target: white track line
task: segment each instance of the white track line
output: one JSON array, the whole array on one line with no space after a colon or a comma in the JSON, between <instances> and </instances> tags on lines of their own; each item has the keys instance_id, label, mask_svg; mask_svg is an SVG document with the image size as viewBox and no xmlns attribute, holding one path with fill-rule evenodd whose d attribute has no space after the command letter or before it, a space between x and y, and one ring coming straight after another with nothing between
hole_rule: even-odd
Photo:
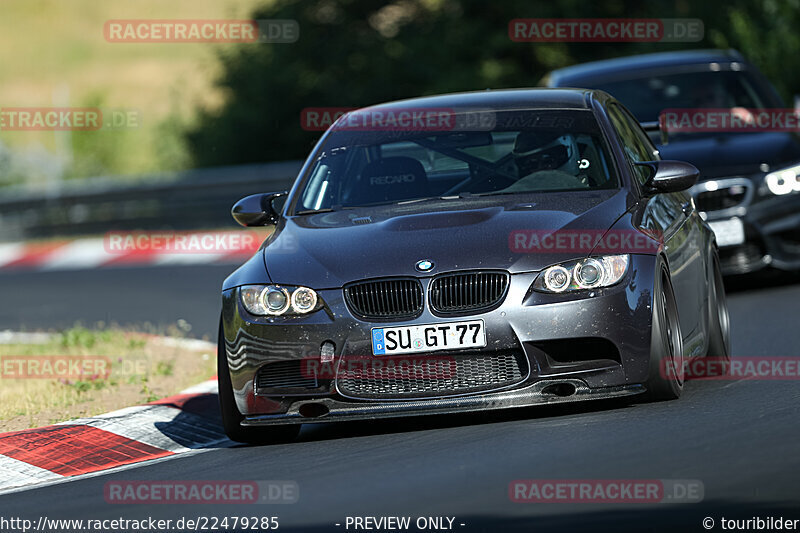
<instances>
[{"instance_id":1,"label":"white track line","mask_svg":"<svg viewBox=\"0 0 800 533\"><path fill-rule=\"evenodd\" d=\"M40 483L47 481L63 479L61 475L0 454L0 478L5 486L13 487Z\"/></svg>"},{"instance_id":2,"label":"white track line","mask_svg":"<svg viewBox=\"0 0 800 533\"><path fill-rule=\"evenodd\" d=\"M0 267L17 260L22 257L24 253L25 245L21 243L9 243L5 244L0 244Z\"/></svg>"},{"instance_id":3,"label":"white track line","mask_svg":"<svg viewBox=\"0 0 800 533\"><path fill-rule=\"evenodd\" d=\"M104 239L81 239L65 245L57 249L47 257L44 263L40 266L40 270L46 271L51 270L88 269L97 267L117 257L116 255L108 253L105 248Z\"/></svg>"}]
</instances>

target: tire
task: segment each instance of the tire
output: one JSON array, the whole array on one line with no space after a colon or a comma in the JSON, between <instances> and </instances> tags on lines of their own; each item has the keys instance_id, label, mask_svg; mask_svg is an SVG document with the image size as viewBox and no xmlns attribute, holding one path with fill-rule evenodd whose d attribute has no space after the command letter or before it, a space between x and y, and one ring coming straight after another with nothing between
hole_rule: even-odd
<instances>
[{"instance_id":1,"label":"tire","mask_svg":"<svg viewBox=\"0 0 800 533\"><path fill-rule=\"evenodd\" d=\"M709 306L708 347L705 357L714 359L714 364L707 365L706 375L715 376L728 374L731 359L730 348L730 323L726 296L717 253L715 252L712 257L711 273L709 277Z\"/></svg>"},{"instance_id":2,"label":"tire","mask_svg":"<svg viewBox=\"0 0 800 533\"><path fill-rule=\"evenodd\" d=\"M645 401L661 401L677 399L682 393L684 381L684 356L683 345L677 306L671 281L666 267L662 264L657 271L658 275L654 285L653 314L651 333L651 348L648 381L644 384L647 390L644 396Z\"/></svg>"},{"instance_id":3,"label":"tire","mask_svg":"<svg viewBox=\"0 0 800 533\"><path fill-rule=\"evenodd\" d=\"M249 444L264 444L290 442L296 438L301 428L301 424L296 424L280 426L250 427L241 426L241 422L244 418L236 406L224 343L224 336L221 321L218 338L217 368L219 392L219 401L222 420L225 433L233 441Z\"/></svg>"}]
</instances>

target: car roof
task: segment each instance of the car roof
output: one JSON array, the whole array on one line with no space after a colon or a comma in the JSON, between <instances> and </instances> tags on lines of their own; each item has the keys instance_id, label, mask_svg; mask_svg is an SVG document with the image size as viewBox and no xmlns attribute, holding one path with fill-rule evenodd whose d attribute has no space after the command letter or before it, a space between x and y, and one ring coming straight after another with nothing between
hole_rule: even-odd
<instances>
[{"instance_id":1,"label":"car roof","mask_svg":"<svg viewBox=\"0 0 800 533\"><path fill-rule=\"evenodd\" d=\"M546 75L544 79L548 86L575 86L580 79L612 78L625 73L646 70L673 69L684 66L689 67L716 63L720 64L741 63L748 64L743 56L736 50L726 50L709 49L701 50L679 51L637 55L584 63L555 70Z\"/></svg>"},{"instance_id":2,"label":"car roof","mask_svg":"<svg viewBox=\"0 0 800 533\"><path fill-rule=\"evenodd\" d=\"M470 111L510 109L540 109L544 108L559 109L569 108L578 109L591 109L591 99L603 99L607 97L606 93L597 90L585 89L527 88L519 89L489 90L448 94L415 98L384 103L367 107L371 111L387 111L414 108L424 109L439 108L444 108L455 111Z\"/></svg>"}]
</instances>

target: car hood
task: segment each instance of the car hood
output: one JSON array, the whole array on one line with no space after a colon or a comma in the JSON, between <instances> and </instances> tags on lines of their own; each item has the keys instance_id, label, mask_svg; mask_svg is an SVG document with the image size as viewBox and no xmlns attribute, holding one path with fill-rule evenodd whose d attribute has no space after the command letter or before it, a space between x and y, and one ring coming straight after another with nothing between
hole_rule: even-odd
<instances>
[{"instance_id":1,"label":"car hood","mask_svg":"<svg viewBox=\"0 0 800 533\"><path fill-rule=\"evenodd\" d=\"M663 159L672 159L686 161L695 165L701 172L701 179L715 178L729 176L757 174L763 172L760 168L761 164L767 164L772 170L800 162L800 143L793 134L776 132L762 132L760 133L740 133L708 135L695 134L675 136L668 144L658 147Z\"/></svg>"},{"instance_id":2,"label":"car hood","mask_svg":"<svg viewBox=\"0 0 800 533\"><path fill-rule=\"evenodd\" d=\"M426 259L434 263L431 274L464 269L505 269L513 273L539 270L556 262L586 255L568 250L553 252L522 253L512 250L510 235L519 230L537 230L542 234L563 229L605 231L626 211L630 198L626 190L618 190L483 197L472 197L467 199L431 200L411 204L339 210L332 212L284 218L262 250L269 277L274 283L308 285L318 289L337 288L351 281L384 276L420 276L414 267L418 261Z\"/></svg>"}]
</instances>

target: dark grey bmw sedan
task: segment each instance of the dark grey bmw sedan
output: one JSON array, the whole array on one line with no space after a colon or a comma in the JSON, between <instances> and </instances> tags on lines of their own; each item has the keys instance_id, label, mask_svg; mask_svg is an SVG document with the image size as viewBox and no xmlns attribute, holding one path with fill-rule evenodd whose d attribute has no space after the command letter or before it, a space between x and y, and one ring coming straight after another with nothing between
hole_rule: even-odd
<instances>
[{"instance_id":1,"label":"dark grey bmw sedan","mask_svg":"<svg viewBox=\"0 0 800 533\"><path fill-rule=\"evenodd\" d=\"M224 281L218 353L220 400L225 429L233 441L260 442L293 438L303 423L451 413L638 395L651 400L676 399L682 392L686 362L697 357L729 358L729 322L715 239L687 192L699 174L689 163L663 160L639 124L621 104L602 91L571 89L525 89L454 94L394 102L354 111L339 118L318 142L289 192L255 194L235 204L232 215L241 225L274 227L259 251Z\"/></svg>"}]
</instances>

